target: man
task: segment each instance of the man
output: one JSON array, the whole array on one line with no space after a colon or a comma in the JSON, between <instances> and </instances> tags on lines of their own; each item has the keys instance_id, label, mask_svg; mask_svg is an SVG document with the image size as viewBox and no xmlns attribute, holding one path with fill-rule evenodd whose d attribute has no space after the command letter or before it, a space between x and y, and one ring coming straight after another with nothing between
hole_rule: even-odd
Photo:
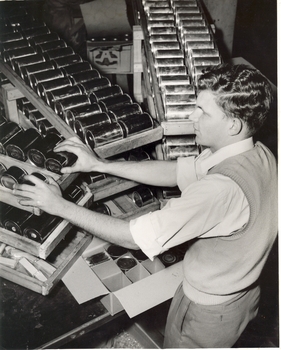
<instances>
[{"instance_id":1,"label":"man","mask_svg":"<svg viewBox=\"0 0 281 350\"><path fill-rule=\"evenodd\" d=\"M258 279L277 234L277 173L275 157L261 142L254 143L252 137L264 122L272 101L270 85L265 77L257 70L241 65L237 66L219 65L203 75L199 82L196 107L190 118L194 123L196 142L206 148L198 157L180 158L176 161L114 162L97 158L90 149L78 139L72 138L61 143L55 150L73 152L79 157L72 167L64 168L63 173L96 171L130 179L153 186L179 186L182 193L180 198L173 198L160 210L142 216L128 222L93 212L66 201L61 197L55 182L50 179L49 185L31 176L26 176L37 186L15 185L14 194L27 198L20 199L21 204L36 206L51 214L59 216L105 240L133 249L141 249L151 259L173 246L190 241L183 263L184 279L174 296L167 320L164 348L231 347L237 340L249 321L257 315L260 292Z\"/></svg>"}]
</instances>

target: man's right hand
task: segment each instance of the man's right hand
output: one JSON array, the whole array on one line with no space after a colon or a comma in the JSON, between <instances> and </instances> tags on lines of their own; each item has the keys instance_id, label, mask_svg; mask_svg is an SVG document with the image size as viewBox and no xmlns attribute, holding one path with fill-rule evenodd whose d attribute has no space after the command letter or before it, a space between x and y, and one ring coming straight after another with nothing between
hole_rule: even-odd
<instances>
[{"instance_id":1,"label":"man's right hand","mask_svg":"<svg viewBox=\"0 0 281 350\"><path fill-rule=\"evenodd\" d=\"M72 137L57 145L54 149L55 152L59 152L66 151L75 154L78 158L76 162L71 166L62 168L61 171L63 173L86 172L91 172L95 171L99 172L99 166L105 162L96 156L94 152L84 143L80 139L76 137Z\"/></svg>"}]
</instances>

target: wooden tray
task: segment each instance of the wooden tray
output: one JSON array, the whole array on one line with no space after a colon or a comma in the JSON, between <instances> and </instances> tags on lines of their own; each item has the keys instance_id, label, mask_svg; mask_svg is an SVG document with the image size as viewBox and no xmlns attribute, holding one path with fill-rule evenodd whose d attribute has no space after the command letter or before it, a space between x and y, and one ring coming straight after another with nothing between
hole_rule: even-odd
<instances>
[{"instance_id":1,"label":"wooden tray","mask_svg":"<svg viewBox=\"0 0 281 350\"><path fill-rule=\"evenodd\" d=\"M31 276L22 269L18 270L0 264L0 276L6 279L43 295L48 295L54 287L62 278L82 253L91 241L91 235L76 230L72 230L66 237L63 244L58 247L49 258L48 261L55 269L53 273L49 276L45 282L42 282L36 278Z\"/></svg>"}]
</instances>

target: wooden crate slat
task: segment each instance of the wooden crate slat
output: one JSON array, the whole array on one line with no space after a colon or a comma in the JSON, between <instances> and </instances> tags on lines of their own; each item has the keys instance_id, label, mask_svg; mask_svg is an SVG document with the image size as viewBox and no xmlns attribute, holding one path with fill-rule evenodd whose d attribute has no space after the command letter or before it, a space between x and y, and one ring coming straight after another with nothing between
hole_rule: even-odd
<instances>
[{"instance_id":1,"label":"wooden crate slat","mask_svg":"<svg viewBox=\"0 0 281 350\"><path fill-rule=\"evenodd\" d=\"M61 257L60 256L56 257L57 263L52 265L57 269L47 278L45 282L40 281L34 277L29 276L28 273L24 273L15 269L10 268L0 264L0 275L1 277L27 288L43 295L48 295L57 283L71 267L91 241L91 237L90 235L80 231L77 231L74 237L67 247L60 253Z\"/></svg>"}]
</instances>

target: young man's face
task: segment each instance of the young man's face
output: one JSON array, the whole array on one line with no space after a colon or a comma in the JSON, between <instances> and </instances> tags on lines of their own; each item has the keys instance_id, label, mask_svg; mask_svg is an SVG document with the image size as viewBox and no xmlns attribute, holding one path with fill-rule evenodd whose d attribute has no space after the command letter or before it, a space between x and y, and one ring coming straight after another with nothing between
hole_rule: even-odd
<instances>
[{"instance_id":1,"label":"young man's face","mask_svg":"<svg viewBox=\"0 0 281 350\"><path fill-rule=\"evenodd\" d=\"M220 107L216 104L214 96L210 90L205 90L200 92L197 98L196 108L189 118L191 120L194 122L194 129L196 136L196 140L197 144L208 147L214 152L223 147L229 144L229 129L231 126L231 119L226 116Z\"/></svg>"}]
</instances>

